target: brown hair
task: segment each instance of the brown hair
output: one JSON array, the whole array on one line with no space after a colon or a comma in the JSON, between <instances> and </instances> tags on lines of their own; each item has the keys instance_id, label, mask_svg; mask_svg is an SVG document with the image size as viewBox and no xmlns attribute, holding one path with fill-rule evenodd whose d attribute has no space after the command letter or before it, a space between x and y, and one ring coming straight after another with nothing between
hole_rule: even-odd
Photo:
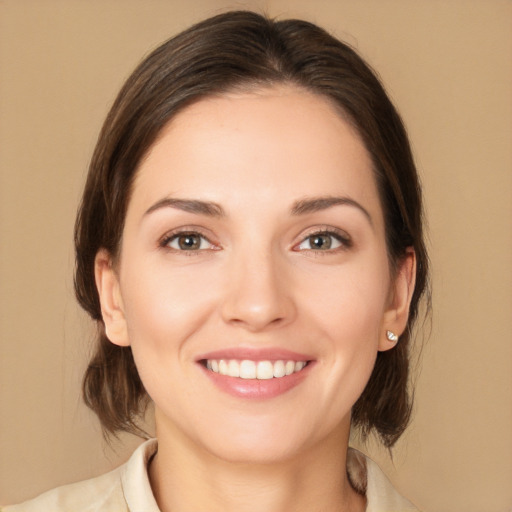
<instances>
[{"instance_id":1,"label":"brown hair","mask_svg":"<svg viewBox=\"0 0 512 512\"><path fill-rule=\"evenodd\" d=\"M96 351L84 375L83 392L86 404L97 413L106 434L123 430L141 435L137 421L144 411L148 398L137 371L130 348L113 345L106 339L94 277L94 261L99 248L107 249L114 257L118 254L131 187L140 161L169 120L187 106L205 97L245 87L271 86L280 83L292 84L330 99L356 128L372 158L385 218L388 253L391 266L395 267L410 246L414 248L417 260L416 285L410 309L408 327L393 350L378 353L376 364L368 384L352 410L352 422L365 437L374 429L386 446L391 447L407 426L411 411L411 400L408 389L409 359L411 328L417 316L419 299L427 288L428 262L422 231L422 204L420 187L406 132L400 118L376 76L354 50L311 23L299 20L274 21L253 12L237 11L219 15L197 24L161 45L140 64L123 86L106 119L93 155L75 229L76 262L75 287L78 301L98 324L99 333Z\"/></svg>"}]
</instances>

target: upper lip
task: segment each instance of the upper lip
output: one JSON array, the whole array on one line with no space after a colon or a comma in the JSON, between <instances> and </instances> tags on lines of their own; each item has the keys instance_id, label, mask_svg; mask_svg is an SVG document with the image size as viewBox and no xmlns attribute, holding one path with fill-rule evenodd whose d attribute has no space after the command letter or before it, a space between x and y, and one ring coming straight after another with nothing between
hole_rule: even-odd
<instances>
[{"instance_id":1,"label":"upper lip","mask_svg":"<svg viewBox=\"0 0 512 512\"><path fill-rule=\"evenodd\" d=\"M290 360L297 361L309 361L313 359L310 355L305 354L278 347L272 348L235 347L229 348L221 349L202 354L197 359L197 361L212 360L230 360L275 361L282 360L286 361Z\"/></svg>"}]
</instances>

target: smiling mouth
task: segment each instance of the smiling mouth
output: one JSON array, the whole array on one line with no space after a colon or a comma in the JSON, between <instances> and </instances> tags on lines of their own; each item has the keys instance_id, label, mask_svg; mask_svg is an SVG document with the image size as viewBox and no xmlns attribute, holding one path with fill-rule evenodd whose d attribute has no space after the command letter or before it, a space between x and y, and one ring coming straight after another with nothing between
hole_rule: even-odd
<instances>
[{"instance_id":1,"label":"smiling mouth","mask_svg":"<svg viewBox=\"0 0 512 512\"><path fill-rule=\"evenodd\" d=\"M206 368L215 373L226 376L244 379L249 379L266 380L282 378L300 372L308 365L308 361L279 360L275 361L263 360L261 361L228 359L208 359L201 361Z\"/></svg>"}]
</instances>

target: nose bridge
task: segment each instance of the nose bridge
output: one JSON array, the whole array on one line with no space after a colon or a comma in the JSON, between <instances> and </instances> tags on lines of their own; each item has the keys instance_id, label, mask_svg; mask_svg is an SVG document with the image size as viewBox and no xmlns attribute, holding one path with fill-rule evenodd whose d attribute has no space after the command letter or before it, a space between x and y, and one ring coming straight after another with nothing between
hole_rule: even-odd
<instances>
[{"instance_id":1,"label":"nose bridge","mask_svg":"<svg viewBox=\"0 0 512 512\"><path fill-rule=\"evenodd\" d=\"M249 330L255 331L264 329L271 325L283 324L292 318L294 310L292 292L283 259L279 252L268 246L256 248L250 244L237 254L233 253L230 265L229 280L223 305L222 313L225 321L242 325Z\"/></svg>"}]
</instances>

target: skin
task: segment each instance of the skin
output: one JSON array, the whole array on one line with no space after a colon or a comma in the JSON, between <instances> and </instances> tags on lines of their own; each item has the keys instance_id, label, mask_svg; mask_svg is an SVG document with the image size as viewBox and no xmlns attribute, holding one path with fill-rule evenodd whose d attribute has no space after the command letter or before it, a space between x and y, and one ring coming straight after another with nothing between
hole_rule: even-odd
<instances>
[{"instance_id":1,"label":"skin","mask_svg":"<svg viewBox=\"0 0 512 512\"><path fill-rule=\"evenodd\" d=\"M127 213L119 260L113 265L109 254L101 250L96 257L96 277L107 334L112 343L132 348L140 376L155 405L159 450L150 467L150 481L161 511L285 511L364 510L365 500L350 487L345 470L351 409L367 383L378 351L395 347L385 336L387 329L399 334L405 329L414 280L415 254L410 250L393 276L387 256L383 214L368 153L358 135L326 99L294 88L284 86L205 99L189 107L170 121L139 167ZM301 383L285 393L260 401L229 395L212 383L196 360L202 354L234 347L287 349L307 355L312 364ZM178 232L194 233L200 248L183 251ZM198 211L197 203L175 203L175 199L215 203L215 211ZM339 205L310 200L339 197ZM324 247L315 246L315 233L323 233ZM317 207L298 212L306 200Z\"/></svg>"}]
</instances>

